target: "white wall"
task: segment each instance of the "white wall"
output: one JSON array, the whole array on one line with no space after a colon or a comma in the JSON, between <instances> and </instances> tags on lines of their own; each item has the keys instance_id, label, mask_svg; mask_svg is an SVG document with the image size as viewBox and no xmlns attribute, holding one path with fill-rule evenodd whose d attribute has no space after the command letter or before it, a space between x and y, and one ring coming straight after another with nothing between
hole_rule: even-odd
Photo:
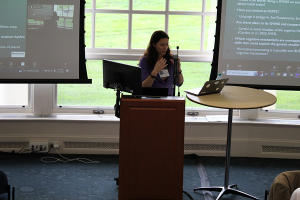
<instances>
[{"instance_id":1,"label":"white wall","mask_svg":"<svg viewBox=\"0 0 300 200\"><path fill-rule=\"evenodd\" d=\"M13 150L18 151L18 148L4 148L5 143L14 142L42 142L57 143L60 145L59 152L67 154L118 154L118 149L109 147L102 148L104 144L118 144L119 137L119 122L117 119L110 121L106 121L97 117L89 117L82 115L72 119L39 118L33 119L26 118L12 119L4 119L0 120L1 133L0 134L0 151L9 151ZM232 146L231 155L239 157L259 157L282 158L299 158L300 154L300 123L296 121L291 124L284 122L267 123L260 120L246 120L234 119L232 129ZM194 147L186 149L185 154L195 153L201 156L225 156L225 150L218 150L219 147L224 149L226 144L227 130L227 122L208 122L202 118L197 122L188 120L185 124L185 145ZM65 142L69 142L73 145L79 145L78 148L65 148ZM93 147L89 147L89 144L96 144L100 144L98 148ZM53 149L51 153L56 153ZM265 146L264 150L261 146Z\"/></svg>"}]
</instances>

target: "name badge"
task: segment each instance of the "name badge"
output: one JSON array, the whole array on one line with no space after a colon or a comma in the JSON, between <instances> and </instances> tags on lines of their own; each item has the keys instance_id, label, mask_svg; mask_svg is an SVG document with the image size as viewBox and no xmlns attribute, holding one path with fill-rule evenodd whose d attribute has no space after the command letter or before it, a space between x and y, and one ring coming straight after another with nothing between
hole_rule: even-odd
<instances>
[{"instance_id":1,"label":"name badge","mask_svg":"<svg viewBox=\"0 0 300 200\"><path fill-rule=\"evenodd\" d=\"M159 74L161 78L169 77L170 76L168 70L169 69L164 69L160 71Z\"/></svg>"}]
</instances>

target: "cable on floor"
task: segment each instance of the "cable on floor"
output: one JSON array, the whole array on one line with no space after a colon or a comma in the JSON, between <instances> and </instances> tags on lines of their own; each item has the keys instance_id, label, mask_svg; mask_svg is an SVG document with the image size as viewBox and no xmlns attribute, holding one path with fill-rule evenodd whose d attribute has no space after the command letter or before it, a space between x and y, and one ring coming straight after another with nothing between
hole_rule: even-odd
<instances>
[{"instance_id":1,"label":"cable on floor","mask_svg":"<svg viewBox=\"0 0 300 200\"><path fill-rule=\"evenodd\" d=\"M68 162L77 161L87 164L100 163L100 161L93 161L89 159L85 158L78 158L70 159L65 157L61 155L57 149L55 148L56 152L57 150L58 155L59 155L64 159L61 159L53 157L43 157L42 156L41 161L47 163L64 162ZM48 161L46 160L49 159Z\"/></svg>"},{"instance_id":2,"label":"cable on floor","mask_svg":"<svg viewBox=\"0 0 300 200\"><path fill-rule=\"evenodd\" d=\"M182 192L187 195L190 200L193 200L192 196L187 192L185 191Z\"/></svg>"}]
</instances>

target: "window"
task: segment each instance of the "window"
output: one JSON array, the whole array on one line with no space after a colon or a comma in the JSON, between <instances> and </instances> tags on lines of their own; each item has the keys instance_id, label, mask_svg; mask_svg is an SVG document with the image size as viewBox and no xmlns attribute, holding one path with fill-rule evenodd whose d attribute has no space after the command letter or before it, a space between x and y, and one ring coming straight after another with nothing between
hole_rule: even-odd
<instances>
[{"instance_id":1,"label":"window","mask_svg":"<svg viewBox=\"0 0 300 200\"><path fill-rule=\"evenodd\" d=\"M144 52L147 47L150 38L153 32L157 30L163 30L169 33L171 49L175 52L176 46L179 46L179 55L185 55L181 59L185 78L185 82L179 93L183 94L186 89L197 87L202 84L209 78L212 58L212 52L214 41L217 0L207 0L203 5L201 0L192 0L187 4L186 2L177 0L157 0L153 1L141 0L120 0L116 1L100 0L87 0L86 4L85 35L86 50L88 77L94 80L92 85L71 85L57 84L57 106L113 106L115 103L115 91L103 88L102 81L102 63L101 59L108 59L133 65L137 65L140 57ZM187 107L196 107L201 106L187 101Z\"/></svg>"},{"instance_id":2,"label":"window","mask_svg":"<svg viewBox=\"0 0 300 200\"><path fill-rule=\"evenodd\" d=\"M86 84L57 84L57 106L100 106L113 106L116 101L116 94L115 90L103 88L102 69L102 60L87 60L87 67L89 78L93 79L93 83L85 85ZM210 72L210 63L198 62L182 62L182 69L185 73L184 76L190 78L186 78L184 84L180 89L180 92L182 95L184 90L195 88L204 83L209 78ZM136 66L138 63L138 61L132 61L118 60L116 61ZM203 107L190 101L186 101L186 107ZM200 75L195 77L195 74Z\"/></svg>"},{"instance_id":3,"label":"window","mask_svg":"<svg viewBox=\"0 0 300 200\"><path fill-rule=\"evenodd\" d=\"M273 106L262 109L265 110L284 110L299 111L300 109L299 98L300 100L300 92L298 91L290 91L276 90L274 91L268 91L277 97L277 102Z\"/></svg>"},{"instance_id":4,"label":"window","mask_svg":"<svg viewBox=\"0 0 300 200\"><path fill-rule=\"evenodd\" d=\"M212 59L212 52L214 41L217 0L206 0L202 6L202 0L191 0L187 3L179 0L157 0L153 1L141 0L115 0L111 1L105 0L87 0L86 5L85 36L87 59L98 59L109 58L123 60L137 60L143 54L152 33L157 30L163 30L169 33L171 49L175 50L178 45L180 49L180 55L184 55L184 61L203 62L210 62Z\"/></svg>"},{"instance_id":5,"label":"window","mask_svg":"<svg viewBox=\"0 0 300 200\"><path fill-rule=\"evenodd\" d=\"M147 47L151 34L156 30L164 30L170 35L170 46L173 52L176 53L176 46L179 46L179 53L182 63L182 67L185 79L184 85L179 89L182 95L186 89L198 87L209 79L214 42L217 0L189 0L188 2L180 0L156 0L152 1L142 0L86 0L85 18L85 35L87 66L88 74L89 78L93 79L93 84L89 85L65 85L61 84L57 85L57 106L108 106L112 107L115 103L115 91L103 88L102 81L102 59L108 59L133 65L137 65L140 57L144 52ZM275 106L266 109L289 110L300 110L299 106L296 102L300 96L300 92L290 91L275 91L278 100ZM204 107L187 100L186 107Z\"/></svg>"},{"instance_id":6,"label":"window","mask_svg":"<svg viewBox=\"0 0 300 200\"><path fill-rule=\"evenodd\" d=\"M0 84L0 107L5 107L24 108L24 107L27 108L30 106L29 96L30 92L30 85L26 84Z\"/></svg>"}]
</instances>

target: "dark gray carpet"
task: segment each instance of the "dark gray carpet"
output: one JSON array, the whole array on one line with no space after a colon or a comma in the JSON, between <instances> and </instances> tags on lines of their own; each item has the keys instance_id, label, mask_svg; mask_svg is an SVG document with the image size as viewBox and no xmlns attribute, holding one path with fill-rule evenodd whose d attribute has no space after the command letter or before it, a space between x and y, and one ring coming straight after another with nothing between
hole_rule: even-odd
<instances>
[{"instance_id":1,"label":"dark gray carpet","mask_svg":"<svg viewBox=\"0 0 300 200\"><path fill-rule=\"evenodd\" d=\"M63 155L68 158L87 158L94 161L100 161L100 164L86 164L78 161L47 163L43 163L40 158L45 155L37 154L32 155L0 155L0 170L6 173L8 177L9 184L15 187L17 200L118 200L118 187L113 179L118 177L118 156L114 155ZM243 191L263 200L265 190L269 189L275 177L281 172L286 171L299 170L300 160L284 159L244 158L231 158L230 177L229 184L237 184L239 190ZM225 157L199 157L192 155L186 155L184 165L184 178L183 189L191 195L194 200L204 200L203 192L201 191L194 193L193 188L201 186L200 178L197 169L197 162L201 161L207 172L209 182L211 186L224 186L225 162ZM222 197L223 200L243 200L248 198L228 194ZM190 198L185 194L183 194L183 199L187 200ZM219 193L213 192L213 196L215 199ZM60 159L62 158L58 155L50 155Z\"/></svg>"}]
</instances>

